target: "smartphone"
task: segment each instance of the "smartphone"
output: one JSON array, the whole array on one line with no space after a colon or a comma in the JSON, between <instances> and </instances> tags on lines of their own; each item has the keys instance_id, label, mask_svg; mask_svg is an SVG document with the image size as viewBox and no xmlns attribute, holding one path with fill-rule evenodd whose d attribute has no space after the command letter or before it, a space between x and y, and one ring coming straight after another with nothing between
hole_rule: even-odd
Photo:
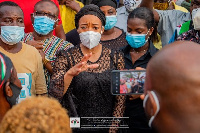
<instances>
[{"instance_id":1,"label":"smartphone","mask_svg":"<svg viewBox=\"0 0 200 133\"><path fill-rule=\"evenodd\" d=\"M112 76L111 81L111 93L114 95L126 95L139 94L143 94L144 92L144 86L146 75L146 70L113 70L111 73Z\"/></svg>"}]
</instances>

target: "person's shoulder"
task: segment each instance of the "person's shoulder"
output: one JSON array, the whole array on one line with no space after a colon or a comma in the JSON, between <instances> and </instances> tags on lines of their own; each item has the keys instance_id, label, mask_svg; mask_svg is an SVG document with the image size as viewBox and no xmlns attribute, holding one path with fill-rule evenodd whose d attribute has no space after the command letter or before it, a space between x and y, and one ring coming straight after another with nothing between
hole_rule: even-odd
<instances>
[{"instance_id":1,"label":"person's shoulder","mask_svg":"<svg viewBox=\"0 0 200 133\"><path fill-rule=\"evenodd\" d=\"M70 48L74 46L73 44L60 38L56 36L52 36L55 38L52 40L57 40L57 42L60 42L59 45L63 45L62 46L64 50Z\"/></svg>"},{"instance_id":2,"label":"person's shoulder","mask_svg":"<svg viewBox=\"0 0 200 133\"><path fill-rule=\"evenodd\" d=\"M130 45L126 45L126 46L121 47L119 50L124 53L130 52L128 51L131 49Z\"/></svg>"},{"instance_id":3,"label":"person's shoulder","mask_svg":"<svg viewBox=\"0 0 200 133\"><path fill-rule=\"evenodd\" d=\"M149 42L150 46L149 47L149 51L152 57L157 51L158 53L159 49L157 49L151 40Z\"/></svg>"},{"instance_id":4,"label":"person's shoulder","mask_svg":"<svg viewBox=\"0 0 200 133\"><path fill-rule=\"evenodd\" d=\"M37 52L38 54L38 50L34 47L30 45L23 42L22 41L22 46L25 48L26 52L34 53Z\"/></svg>"},{"instance_id":5,"label":"person's shoulder","mask_svg":"<svg viewBox=\"0 0 200 133\"><path fill-rule=\"evenodd\" d=\"M123 7L117 8L117 15L121 14L125 14L126 10L125 6L121 6Z\"/></svg>"},{"instance_id":6,"label":"person's shoulder","mask_svg":"<svg viewBox=\"0 0 200 133\"><path fill-rule=\"evenodd\" d=\"M63 49L57 52L56 57L58 57L65 56L65 57L77 52L78 50L79 52L79 47L80 47L78 44L77 46L71 47L69 47L69 48L65 50L66 49Z\"/></svg>"},{"instance_id":7,"label":"person's shoulder","mask_svg":"<svg viewBox=\"0 0 200 133\"><path fill-rule=\"evenodd\" d=\"M26 55L30 55L26 57L29 58L31 57L30 62L32 60L41 58L40 54L37 49L33 46L29 45L25 43L22 43L22 44L24 48L24 53L25 51Z\"/></svg>"},{"instance_id":8,"label":"person's shoulder","mask_svg":"<svg viewBox=\"0 0 200 133\"><path fill-rule=\"evenodd\" d=\"M156 12L157 10L158 14L171 14L169 15L174 14L179 14L186 15L190 15L190 13L189 12L185 12L178 10L172 9L174 10L159 10L155 9ZM171 17L173 17L172 15ZM174 17L175 17L175 16L174 15Z\"/></svg>"},{"instance_id":9,"label":"person's shoulder","mask_svg":"<svg viewBox=\"0 0 200 133\"><path fill-rule=\"evenodd\" d=\"M23 40L24 43L25 41L25 43L30 40L33 40L32 32L28 32L30 33L25 33Z\"/></svg>"},{"instance_id":10,"label":"person's shoulder","mask_svg":"<svg viewBox=\"0 0 200 133\"><path fill-rule=\"evenodd\" d=\"M115 28L118 28L116 29L122 32L122 34L126 34L123 29L120 28L115 26Z\"/></svg>"}]
</instances>

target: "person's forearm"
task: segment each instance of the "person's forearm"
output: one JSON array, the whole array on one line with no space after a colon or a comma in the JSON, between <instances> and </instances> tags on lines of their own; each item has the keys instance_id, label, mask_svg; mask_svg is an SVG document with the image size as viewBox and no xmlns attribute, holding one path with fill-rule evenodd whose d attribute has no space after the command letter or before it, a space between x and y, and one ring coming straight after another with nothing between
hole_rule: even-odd
<instances>
[{"instance_id":1,"label":"person's forearm","mask_svg":"<svg viewBox=\"0 0 200 133\"><path fill-rule=\"evenodd\" d=\"M44 65L47 70L52 74L53 73L53 69L50 61L48 63Z\"/></svg>"},{"instance_id":2,"label":"person's forearm","mask_svg":"<svg viewBox=\"0 0 200 133\"><path fill-rule=\"evenodd\" d=\"M72 76L67 73L64 75L64 89L63 96L65 94L69 87L73 78L73 76Z\"/></svg>"},{"instance_id":3,"label":"person's forearm","mask_svg":"<svg viewBox=\"0 0 200 133\"><path fill-rule=\"evenodd\" d=\"M153 10L153 8L154 0L142 0L141 5L140 3L140 7L145 7L150 9Z\"/></svg>"},{"instance_id":4,"label":"person's forearm","mask_svg":"<svg viewBox=\"0 0 200 133\"><path fill-rule=\"evenodd\" d=\"M56 36L64 40L66 40L66 38L64 30L62 24L60 24L56 26L55 30Z\"/></svg>"},{"instance_id":5,"label":"person's forearm","mask_svg":"<svg viewBox=\"0 0 200 133\"><path fill-rule=\"evenodd\" d=\"M75 11L77 13L80 11L81 7L80 6L76 8Z\"/></svg>"},{"instance_id":6,"label":"person's forearm","mask_svg":"<svg viewBox=\"0 0 200 133\"><path fill-rule=\"evenodd\" d=\"M153 9L154 1L155 0L142 0L141 5L140 3L140 7L145 7L153 11L155 22L158 23L160 18L158 12L157 11Z\"/></svg>"}]
</instances>

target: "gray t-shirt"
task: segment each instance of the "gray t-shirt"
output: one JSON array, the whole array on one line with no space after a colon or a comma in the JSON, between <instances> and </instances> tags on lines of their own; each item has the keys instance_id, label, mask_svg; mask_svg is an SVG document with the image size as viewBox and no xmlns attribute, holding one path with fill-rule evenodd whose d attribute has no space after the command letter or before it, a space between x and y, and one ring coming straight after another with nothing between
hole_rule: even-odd
<instances>
[{"instance_id":1,"label":"gray t-shirt","mask_svg":"<svg viewBox=\"0 0 200 133\"><path fill-rule=\"evenodd\" d=\"M115 26L119 28L124 30L124 32L127 32L127 21L129 13L127 12L125 6L123 6L117 9L117 22Z\"/></svg>"},{"instance_id":2,"label":"gray t-shirt","mask_svg":"<svg viewBox=\"0 0 200 133\"><path fill-rule=\"evenodd\" d=\"M158 33L160 34L162 43L162 46L164 46L168 43L174 32L177 26L180 25L185 22L189 20L191 20L191 16L190 13L186 13L178 10L168 10L164 11L160 10L155 10L158 12L160 19L158 25Z\"/></svg>"}]
</instances>

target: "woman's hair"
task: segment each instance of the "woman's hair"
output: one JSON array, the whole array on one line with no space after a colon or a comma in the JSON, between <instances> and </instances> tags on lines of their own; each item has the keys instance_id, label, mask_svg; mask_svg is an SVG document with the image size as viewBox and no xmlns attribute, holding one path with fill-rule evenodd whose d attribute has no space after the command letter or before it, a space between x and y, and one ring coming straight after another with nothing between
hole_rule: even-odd
<instances>
[{"instance_id":1,"label":"woman's hair","mask_svg":"<svg viewBox=\"0 0 200 133\"><path fill-rule=\"evenodd\" d=\"M115 0L92 0L91 3L92 4L99 6L97 7L106 6L110 6L116 9L117 7L117 1Z\"/></svg>"},{"instance_id":2,"label":"woman's hair","mask_svg":"<svg viewBox=\"0 0 200 133\"><path fill-rule=\"evenodd\" d=\"M96 16L101 20L102 24L102 26L105 26L106 20L104 13L101 11L99 7L93 4L89 4L91 5L87 5L82 8L81 9L76 15L75 18L75 25L77 30L79 26L79 22L80 18L84 16L85 15L92 15Z\"/></svg>"},{"instance_id":3,"label":"woman's hair","mask_svg":"<svg viewBox=\"0 0 200 133\"><path fill-rule=\"evenodd\" d=\"M27 99L16 105L9 111L7 113L4 117L1 123L0 128L0 133L4 133L6 132L13 133L17 132L18 133L28 133L32 132L43 133L71 133L70 125L70 121L66 110L63 108L61 106L57 100L52 99L42 96L44 97L32 97Z\"/></svg>"},{"instance_id":4,"label":"woman's hair","mask_svg":"<svg viewBox=\"0 0 200 133\"><path fill-rule=\"evenodd\" d=\"M154 15L153 13L150 9L143 7L139 7L135 9L129 14L128 19L128 20L131 19L137 18L145 20L147 28L149 29L153 27L157 27L156 26L154 19ZM154 28L154 31L151 36L151 40L154 41L157 39L157 28Z\"/></svg>"}]
</instances>

